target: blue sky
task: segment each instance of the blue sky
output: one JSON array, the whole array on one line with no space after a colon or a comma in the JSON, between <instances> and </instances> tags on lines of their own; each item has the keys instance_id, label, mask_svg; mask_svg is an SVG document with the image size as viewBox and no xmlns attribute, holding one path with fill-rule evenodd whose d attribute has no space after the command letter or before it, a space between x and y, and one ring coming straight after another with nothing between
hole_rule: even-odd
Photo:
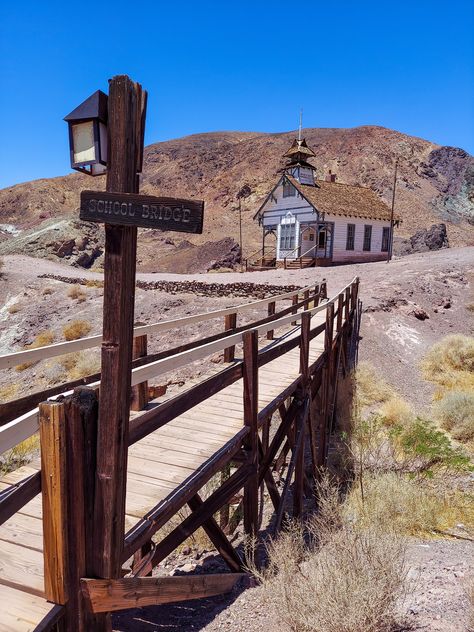
<instances>
[{"instance_id":1,"label":"blue sky","mask_svg":"<svg viewBox=\"0 0 474 632\"><path fill-rule=\"evenodd\" d=\"M107 92L107 79L116 74L129 74L149 91L146 143L212 130L285 131L297 127L299 108L304 108L304 127L350 127L367 124L383 125L442 144L460 146L474 154L474 0L348 1L341 0L198 2L127 1L102 2L2 1L0 12L0 136L0 187L32 179L69 173L67 132L63 117L98 87Z\"/></svg>"}]
</instances>

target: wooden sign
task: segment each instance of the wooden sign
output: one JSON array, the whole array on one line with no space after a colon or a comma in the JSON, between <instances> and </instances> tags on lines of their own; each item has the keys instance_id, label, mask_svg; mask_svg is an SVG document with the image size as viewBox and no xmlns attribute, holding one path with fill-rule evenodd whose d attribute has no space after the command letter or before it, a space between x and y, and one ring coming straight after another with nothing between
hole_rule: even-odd
<instances>
[{"instance_id":1,"label":"wooden sign","mask_svg":"<svg viewBox=\"0 0 474 632\"><path fill-rule=\"evenodd\" d=\"M164 230L201 234L203 227L204 202L199 200L188 200L176 198L161 197L124 193L101 192L85 190L81 192L80 201L80 220L132 226Z\"/></svg>"}]
</instances>

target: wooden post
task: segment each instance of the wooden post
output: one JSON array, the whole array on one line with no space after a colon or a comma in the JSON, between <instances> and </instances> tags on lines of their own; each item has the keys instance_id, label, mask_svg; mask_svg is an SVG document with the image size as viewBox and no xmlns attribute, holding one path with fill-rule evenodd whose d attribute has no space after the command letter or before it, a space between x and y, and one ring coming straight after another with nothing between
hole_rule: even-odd
<instances>
[{"instance_id":1,"label":"wooden post","mask_svg":"<svg viewBox=\"0 0 474 632\"><path fill-rule=\"evenodd\" d=\"M337 318L336 332L340 332L341 328L342 328L343 316L343 312L344 294L340 293L338 296Z\"/></svg>"},{"instance_id":2,"label":"wooden post","mask_svg":"<svg viewBox=\"0 0 474 632\"><path fill-rule=\"evenodd\" d=\"M326 313L326 325L324 345L326 354L326 361L324 369L323 397L322 398L323 412L321 421L320 446L319 445L321 459L320 464L323 465L326 463L327 448L328 436L327 438L328 428L330 397L330 386L332 373L333 355L332 351L333 341L334 315L334 303L330 303L327 308Z\"/></svg>"},{"instance_id":3,"label":"wooden post","mask_svg":"<svg viewBox=\"0 0 474 632\"><path fill-rule=\"evenodd\" d=\"M301 318L301 328L300 351L300 372L303 375L306 389L308 385L307 382L309 378L309 357L310 335L311 317L311 313L307 312L303 312Z\"/></svg>"},{"instance_id":4,"label":"wooden post","mask_svg":"<svg viewBox=\"0 0 474 632\"><path fill-rule=\"evenodd\" d=\"M225 316L225 326L224 324L225 331L235 330L237 326L237 313L232 313ZM234 361L235 357L235 345L224 349L224 362L229 363Z\"/></svg>"},{"instance_id":5,"label":"wooden post","mask_svg":"<svg viewBox=\"0 0 474 632\"><path fill-rule=\"evenodd\" d=\"M306 290L303 295L304 301L304 309L308 309L309 307L309 300L310 294L309 290Z\"/></svg>"},{"instance_id":6,"label":"wooden post","mask_svg":"<svg viewBox=\"0 0 474 632\"><path fill-rule=\"evenodd\" d=\"M243 394L244 424L251 429L244 442L244 448L247 454L248 462L252 464L255 469L252 475L248 478L244 488L244 528L246 534L254 536L258 533L258 415L258 333L255 329L243 333Z\"/></svg>"},{"instance_id":7,"label":"wooden post","mask_svg":"<svg viewBox=\"0 0 474 632\"><path fill-rule=\"evenodd\" d=\"M126 477L127 472L128 430L131 384L131 369L133 334L137 232L136 227L105 224L104 303L103 332L97 456L97 476L96 480L94 548L95 554L94 575L101 578L116 578L120 576L121 558L124 542ZM108 111L108 162L106 188L108 192L138 193L138 173L141 169L146 98L146 94L139 85L122 75L113 78L109 84Z\"/></svg>"},{"instance_id":8,"label":"wooden post","mask_svg":"<svg viewBox=\"0 0 474 632\"><path fill-rule=\"evenodd\" d=\"M292 297L292 304L293 306L298 304L298 298L299 300L298 294L297 294ZM297 308L293 308L291 313L294 314L298 313L297 312ZM296 326L297 322L295 321L294 321L290 323L292 326Z\"/></svg>"},{"instance_id":9,"label":"wooden post","mask_svg":"<svg viewBox=\"0 0 474 632\"><path fill-rule=\"evenodd\" d=\"M148 403L149 399L148 386L148 382L146 381L132 387L132 392L131 411L138 411L143 410ZM147 356L147 334L139 336L133 338L132 358L136 359Z\"/></svg>"},{"instance_id":10,"label":"wooden post","mask_svg":"<svg viewBox=\"0 0 474 632\"><path fill-rule=\"evenodd\" d=\"M39 407L39 428L41 451L41 473L43 521L44 569L45 595L46 599L54 603L64 605L69 598L67 580L67 563L68 559L67 540L67 492L65 450L65 419L63 403L42 403Z\"/></svg>"},{"instance_id":11,"label":"wooden post","mask_svg":"<svg viewBox=\"0 0 474 632\"><path fill-rule=\"evenodd\" d=\"M321 289L319 284L318 283L315 287L314 294L313 303L313 307L317 307L319 304L320 299L320 295Z\"/></svg>"},{"instance_id":12,"label":"wooden post","mask_svg":"<svg viewBox=\"0 0 474 632\"><path fill-rule=\"evenodd\" d=\"M275 313L275 308L276 304L274 300L268 304L268 316L273 316ZM267 333L267 339L269 340L273 340L274 338L274 330L269 330Z\"/></svg>"},{"instance_id":13,"label":"wooden post","mask_svg":"<svg viewBox=\"0 0 474 632\"><path fill-rule=\"evenodd\" d=\"M345 322L348 322L349 320L350 305L351 289L350 287L347 287L345 291Z\"/></svg>"}]
</instances>

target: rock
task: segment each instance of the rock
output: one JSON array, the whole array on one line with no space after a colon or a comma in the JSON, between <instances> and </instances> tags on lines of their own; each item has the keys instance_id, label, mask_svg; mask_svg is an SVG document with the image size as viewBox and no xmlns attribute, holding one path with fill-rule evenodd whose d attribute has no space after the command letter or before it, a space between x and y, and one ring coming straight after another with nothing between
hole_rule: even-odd
<instances>
[{"instance_id":1,"label":"rock","mask_svg":"<svg viewBox=\"0 0 474 632\"><path fill-rule=\"evenodd\" d=\"M60 242L56 242L52 244L53 251L58 257L62 258L71 255L75 246L75 242L74 238L69 240Z\"/></svg>"},{"instance_id":2,"label":"rock","mask_svg":"<svg viewBox=\"0 0 474 632\"><path fill-rule=\"evenodd\" d=\"M425 321L423 320L429 319L429 315L428 314L424 309L420 308L417 308L411 312L418 320Z\"/></svg>"},{"instance_id":3,"label":"rock","mask_svg":"<svg viewBox=\"0 0 474 632\"><path fill-rule=\"evenodd\" d=\"M188 556L191 552L191 548L188 546L184 547L181 552L183 554L181 555Z\"/></svg>"},{"instance_id":4,"label":"rock","mask_svg":"<svg viewBox=\"0 0 474 632\"><path fill-rule=\"evenodd\" d=\"M432 250L437 250L449 247L449 242L447 234L446 224L441 223L437 224L433 224L430 228L426 228L418 231L411 237L407 239L394 238L394 254L402 256L418 252L424 252Z\"/></svg>"}]
</instances>

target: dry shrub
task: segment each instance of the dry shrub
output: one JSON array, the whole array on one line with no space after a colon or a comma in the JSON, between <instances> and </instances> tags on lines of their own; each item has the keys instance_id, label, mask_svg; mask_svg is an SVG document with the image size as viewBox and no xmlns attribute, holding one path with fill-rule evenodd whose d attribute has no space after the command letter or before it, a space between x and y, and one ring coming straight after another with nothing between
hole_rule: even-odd
<instances>
[{"instance_id":1,"label":"dry shrub","mask_svg":"<svg viewBox=\"0 0 474 632\"><path fill-rule=\"evenodd\" d=\"M392 472L381 474L366 474L362 479L362 484L354 486L346 500L345 509L347 518L362 528L376 526L387 531L393 531L400 534L420 536L450 526L455 518L452 500L434 488L403 475Z\"/></svg>"},{"instance_id":2,"label":"dry shrub","mask_svg":"<svg viewBox=\"0 0 474 632\"><path fill-rule=\"evenodd\" d=\"M87 321L83 320L75 320L66 325L63 328L63 334L66 341L76 340L83 337L89 333L92 328L91 324Z\"/></svg>"},{"instance_id":3,"label":"dry shrub","mask_svg":"<svg viewBox=\"0 0 474 632\"><path fill-rule=\"evenodd\" d=\"M367 362L360 362L355 374L358 403L361 407L370 406L377 403L382 403L388 400L393 394L393 390L377 373L375 368Z\"/></svg>"},{"instance_id":4,"label":"dry shrub","mask_svg":"<svg viewBox=\"0 0 474 632\"><path fill-rule=\"evenodd\" d=\"M82 302L86 300L87 296L86 294L83 290L80 285L76 284L76 285L71 286L67 293L68 297L72 298L70 299L78 300L78 302Z\"/></svg>"},{"instance_id":5,"label":"dry shrub","mask_svg":"<svg viewBox=\"0 0 474 632\"><path fill-rule=\"evenodd\" d=\"M38 334L32 344L24 346L25 350L29 349L33 349L43 347L52 344L54 341L54 334L50 331L46 330ZM16 371L22 371L33 366L36 362L25 362L15 367Z\"/></svg>"},{"instance_id":6,"label":"dry shrub","mask_svg":"<svg viewBox=\"0 0 474 632\"><path fill-rule=\"evenodd\" d=\"M51 295L53 293L53 289L51 287L47 286L42 290L42 294L45 295Z\"/></svg>"},{"instance_id":7,"label":"dry shrub","mask_svg":"<svg viewBox=\"0 0 474 632\"><path fill-rule=\"evenodd\" d=\"M85 285L86 287L103 288L104 286L104 281L96 280L86 280ZM103 270L98 270L101 272L103 272Z\"/></svg>"},{"instance_id":8,"label":"dry shrub","mask_svg":"<svg viewBox=\"0 0 474 632\"><path fill-rule=\"evenodd\" d=\"M23 441L4 454L0 463L0 473L4 474L28 463L37 452L40 446L39 436L37 433Z\"/></svg>"},{"instance_id":9,"label":"dry shrub","mask_svg":"<svg viewBox=\"0 0 474 632\"><path fill-rule=\"evenodd\" d=\"M10 314L14 314L19 312L21 309L21 304L19 303L15 303L8 307L8 311Z\"/></svg>"},{"instance_id":10,"label":"dry shrub","mask_svg":"<svg viewBox=\"0 0 474 632\"><path fill-rule=\"evenodd\" d=\"M0 387L0 399L2 403L13 400L18 393L20 388L20 383L11 383Z\"/></svg>"},{"instance_id":11,"label":"dry shrub","mask_svg":"<svg viewBox=\"0 0 474 632\"><path fill-rule=\"evenodd\" d=\"M412 409L408 403L402 398L397 395L395 395L383 403L378 412L381 416L386 424L390 426L393 426L398 424L405 425L411 422L414 418L414 414Z\"/></svg>"},{"instance_id":12,"label":"dry shrub","mask_svg":"<svg viewBox=\"0 0 474 632\"><path fill-rule=\"evenodd\" d=\"M443 428L450 432L455 439L466 442L474 439L474 392L462 392L452 391L447 393L441 400L437 402L434 408L435 417Z\"/></svg>"},{"instance_id":13,"label":"dry shrub","mask_svg":"<svg viewBox=\"0 0 474 632\"><path fill-rule=\"evenodd\" d=\"M100 370L100 360L93 350L87 350L68 354L62 357L60 361L60 365L66 372L66 376L68 380L74 380L89 376L99 372Z\"/></svg>"},{"instance_id":14,"label":"dry shrub","mask_svg":"<svg viewBox=\"0 0 474 632\"><path fill-rule=\"evenodd\" d=\"M425 357L422 363L422 369L425 379L435 383L447 390L474 390L474 337L465 336L460 334L453 334L446 337L432 347Z\"/></svg>"},{"instance_id":15,"label":"dry shrub","mask_svg":"<svg viewBox=\"0 0 474 632\"><path fill-rule=\"evenodd\" d=\"M393 629L397 618L397 604L406 591L405 541L392 533L388 534L374 528L356 529L347 522L341 522L334 493L329 491L325 496L320 494L319 516L308 523L309 543L305 544L301 527L293 525L277 539L268 544L269 567L263 574L256 572L263 584L266 598L272 604L282 621L294 632L387 632Z\"/></svg>"}]
</instances>

